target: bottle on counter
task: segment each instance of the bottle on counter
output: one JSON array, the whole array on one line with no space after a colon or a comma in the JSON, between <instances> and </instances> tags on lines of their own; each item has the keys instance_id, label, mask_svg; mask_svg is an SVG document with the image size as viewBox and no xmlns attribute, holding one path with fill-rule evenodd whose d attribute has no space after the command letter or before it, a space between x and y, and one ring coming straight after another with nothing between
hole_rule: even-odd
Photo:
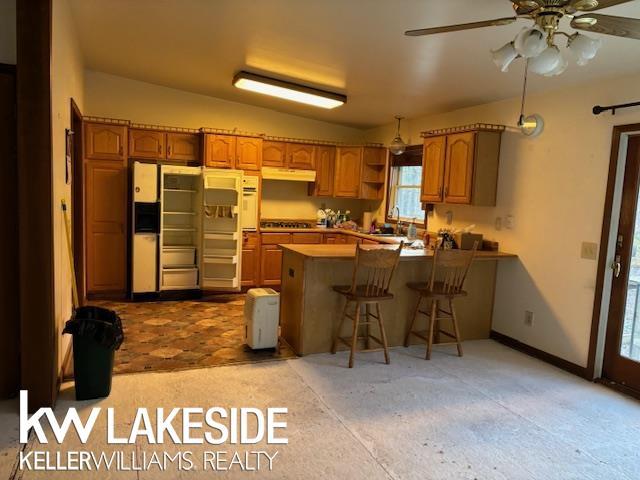
<instances>
[{"instance_id":1,"label":"bottle on counter","mask_svg":"<svg viewBox=\"0 0 640 480\"><path fill-rule=\"evenodd\" d=\"M408 241L412 242L416 240L418 236L417 235L417 228L415 224L415 218L413 218L412 223L408 226L407 233L407 237Z\"/></svg>"}]
</instances>

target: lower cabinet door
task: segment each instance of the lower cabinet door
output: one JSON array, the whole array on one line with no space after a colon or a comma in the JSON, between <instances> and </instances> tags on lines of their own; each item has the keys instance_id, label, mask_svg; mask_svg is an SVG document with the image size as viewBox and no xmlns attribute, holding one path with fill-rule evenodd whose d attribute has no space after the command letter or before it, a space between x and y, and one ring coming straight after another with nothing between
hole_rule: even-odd
<instances>
[{"instance_id":1,"label":"lower cabinet door","mask_svg":"<svg viewBox=\"0 0 640 480\"><path fill-rule=\"evenodd\" d=\"M104 292L125 293L127 277L126 273L127 257L126 225L127 219L126 203L127 199L127 168L121 161L87 161L85 169L86 213L87 294Z\"/></svg>"},{"instance_id":2,"label":"lower cabinet door","mask_svg":"<svg viewBox=\"0 0 640 480\"><path fill-rule=\"evenodd\" d=\"M260 284L264 286L278 286L281 282L281 268L283 252L278 245L263 245L261 248Z\"/></svg>"},{"instance_id":3,"label":"lower cabinet door","mask_svg":"<svg viewBox=\"0 0 640 480\"><path fill-rule=\"evenodd\" d=\"M259 249L256 247L251 247L242 250L242 267L241 282L242 286L249 286L249 287L258 285L259 279Z\"/></svg>"}]
</instances>

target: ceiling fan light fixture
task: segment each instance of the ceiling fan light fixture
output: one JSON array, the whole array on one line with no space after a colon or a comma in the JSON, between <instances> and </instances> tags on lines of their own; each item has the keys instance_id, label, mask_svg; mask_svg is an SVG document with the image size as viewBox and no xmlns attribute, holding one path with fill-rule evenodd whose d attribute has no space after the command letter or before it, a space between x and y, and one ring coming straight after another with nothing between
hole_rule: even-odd
<instances>
[{"instance_id":1,"label":"ceiling fan light fixture","mask_svg":"<svg viewBox=\"0 0 640 480\"><path fill-rule=\"evenodd\" d=\"M560 54L560 60L557 66L553 70L543 76L549 77L556 76L560 75L566 71L569 65L569 61L566 57L565 55Z\"/></svg>"},{"instance_id":2,"label":"ceiling fan light fixture","mask_svg":"<svg viewBox=\"0 0 640 480\"><path fill-rule=\"evenodd\" d=\"M570 38L568 46L569 50L576 56L578 65L583 66L595 57L602 45L602 41L599 39L594 39L583 34L577 33Z\"/></svg>"},{"instance_id":3,"label":"ceiling fan light fixture","mask_svg":"<svg viewBox=\"0 0 640 480\"><path fill-rule=\"evenodd\" d=\"M529 70L539 75L548 75L559 67L562 61L562 56L559 49L554 44L548 47L540 54L536 57L529 60Z\"/></svg>"},{"instance_id":4,"label":"ceiling fan light fixture","mask_svg":"<svg viewBox=\"0 0 640 480\"><path fill-rule=\"evenodd\" d=\"M529 28L524 28L516 37L514 43L514 47L520 56L527 58L534 58L541 54L547 47L547 43L544 31L536 25L536 26Z\"/></svg>"},{"instance_id":5,"label":"ceiling fan light fixture","mask_svg":"<svg viewBox=\"0 0 640 480\"><path fill-rule=\"evenodd\" d=\"M519 55L514 46L514 42L509 42L499 49L491 51L492 55L493 61L499 69L503 72L507 72L509 67L514 60L518 58Z\"/></svg>"}]
</instances>

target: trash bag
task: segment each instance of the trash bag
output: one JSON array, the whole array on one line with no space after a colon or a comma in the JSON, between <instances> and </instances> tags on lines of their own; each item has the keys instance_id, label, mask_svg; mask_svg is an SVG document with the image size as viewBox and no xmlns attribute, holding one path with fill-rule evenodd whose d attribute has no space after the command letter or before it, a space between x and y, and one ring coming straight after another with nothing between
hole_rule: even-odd
<instances>
[{"instance_id":1,"label":"trash bag","mask_svg":"<svg viewBox=\"0 0 640 480\"><path fill-rule=\"evenodd\" d=\"M119 349L124 339L123 329L121 319L114 311L99 307L91 306L87 306L76 309L71 319L66 322L63 332L69 334L82 338L90 338L103 347L114 350Z\"/></svg>"}]
</instances>

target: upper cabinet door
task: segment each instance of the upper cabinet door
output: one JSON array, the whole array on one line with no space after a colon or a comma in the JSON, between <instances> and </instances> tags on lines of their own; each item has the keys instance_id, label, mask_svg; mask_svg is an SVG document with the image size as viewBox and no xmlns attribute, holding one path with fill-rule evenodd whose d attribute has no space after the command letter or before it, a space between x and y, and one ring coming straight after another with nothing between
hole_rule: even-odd
<instances>
[{"instance_id":1,"label":"upper cabinet door","mask_svg":"<svg viewBox=\"0 0 640 480\"><path fill-rule=\"evenodd\" d=\"M207 134L205 138L205 167L226 168L235 168L236 144L236 137L228 135Z\"/></svg>"},{"instance_id":2,"label":"upper cabinet door","mask_svg":"<svg viewBox=\"0 0 640 480\"><path fill-rule=\"evenodd\" d=\"M147 130L138 130L130 129L129 134L129 156L136 158L161 159L165 159L165 145L166 135L162 132Z\"/></svg>"},{"instance_id":3,"label":"upper cabinet door","mask_svg":"<svg viewBox=\"0 0 640 480\"><path fill-rule=\"evenodd\" d=\"M421 202L438 203L443 201L443 189L445 165L446 143L446 137L442 136L425 138L424 143L423 158Z\"/></svg>"},{"instance_id":4,"label":"upper cabinet door","mask_svg":"<svg viewBox=\"0 0 640 480\"><path fill-rule=\"evenodd\" d=\"M262 165L272 167L285 167L286 149L286 143L274 141L263 141L262 154Z\"/></svg>"},{"instance_id":5,"label":"upper cabinet door","mask_svg":"<svg viewBox=\"0 0 640 480\"><path fill-rule=\"evenodd\" d=\"M85 157L89 159L116 160L125 161L127 153L127 127L118 125L114 125L95 123L84 123L85 139Z\"/></svg>"},{"instance_id":6,"label":"upper cabinet door","mask_svg":"<svg viewBox=\"0 0 640 480\"><path fill-rule=\"evenodd\" d=\"M263 146L261 138L249 137L237 137L236 142L236 168L246 170L259 170L262 165Z\"/></svg>"},{"instance_id":7,"label":"upper cabinet door","mask_svg":"<svg viewBox=\"0 0 640 480\"><path fill-rule=\"evenodd\" d=\"M362 147L339 147L337 153L335 169L334 196L348 198L358 198L360 189L360 181L362 165Z\"/></svg>"},{"instance_id":8,"label":"upper cabinet door","mask_svg":"<svg viewBox=\"0 0 640 480\"><path fill-rule=\"evenodd\" d=\"M457 134L447 136L446 160L445 187L444 195L446 203L454 203L467 204L471 203L472 195L474 161L475 153L475 132L469 132Z\"/></svg>"},{"instance_id":9,"label":"upper cabinet door","mask_svg":"<svg viewBox=\"0 0 640 480\"><path fill-rule=\"evenodd\" d=\"M201 161L200 154L200 137L198 134L180 133L167 133L167 144L166 157L171 160L189 162L189 161L196 162Z\"/></svg>"},{"instance_id":10,"label":"upper cabinet door","mask_svg":"<svg viewBox=\"0 0 640 480\"><path fill-rule=\"evenodd\" d=\"M316 180L313 186L312 194L316 196L324 196L331 197L334 193L335 167L336 148L332 146L316 146L314 150L314 158L316 169Z\"/></svg>"},{"instance_id":11,"label":"upper cabinet door","mask_svg":"<svg viewBox=\"0 0 640 480\"><path fill-rule=\"evenodd\" d=\"M298 169L311 170L315 169L313 154L314 146L305 144L287 143L287 167L293 169Z\"/></svg>"}]
</instances>

